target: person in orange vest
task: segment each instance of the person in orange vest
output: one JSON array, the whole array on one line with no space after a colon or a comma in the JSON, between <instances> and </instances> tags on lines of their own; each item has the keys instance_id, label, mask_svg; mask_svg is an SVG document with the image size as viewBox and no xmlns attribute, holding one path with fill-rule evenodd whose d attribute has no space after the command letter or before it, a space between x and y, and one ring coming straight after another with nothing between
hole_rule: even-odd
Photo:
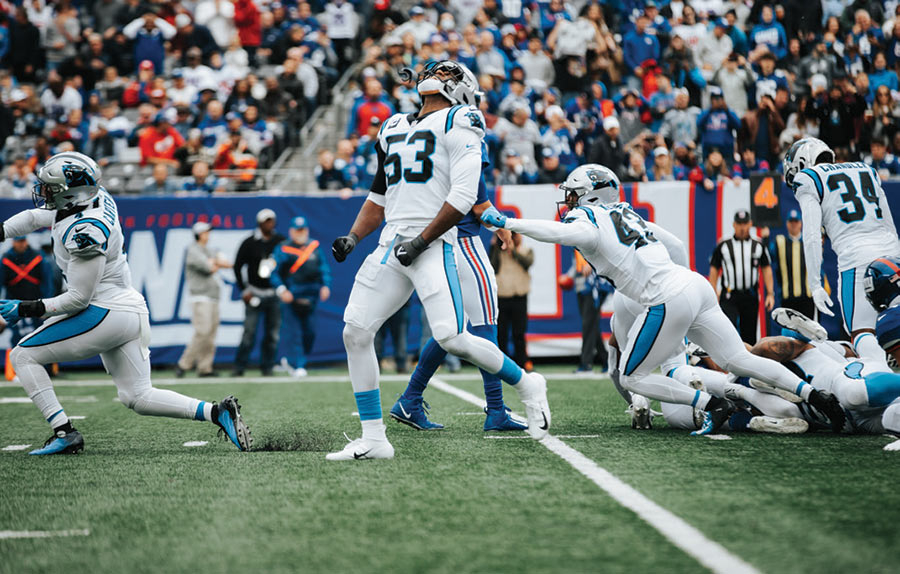
<instances>
[{"instance_id":1,"label":"person in orange vest","mask_svg":"<svg viewBox=\"0 0 900 574\"><path fill-rule=\"evenodd\" d=\"M269 279L282 303L281 339L287 343L288 353L280 362L296 378L307 376L306 366L307 358L313 347L315 338L314 316L318 302L327 300L330 295L331 275L330 268L317 240L310 240L306 217L298 216L292 220L288 239L277 246L272 254L277 266Z\"/></svg>"},{"instance_id":2,"label":"person in orange vest","mask_svg":"<svg viewBox=\"0 0 900 574\"><path fill-rule=\"evenodd\" d=\"M2 286L5 290L5 299L32 300L41 299L44 295L41 290L44 277L43 272L44 267L42 254L31 247L25 235L13 239L12 248L2 256ZM10 326L11 336L11 343L6 355L6 369L7 379L11 380L15 376L9 361L9 353L23 337L41 325L41 319L36 317L24 318Z\"/></svg>"}]
</instances>

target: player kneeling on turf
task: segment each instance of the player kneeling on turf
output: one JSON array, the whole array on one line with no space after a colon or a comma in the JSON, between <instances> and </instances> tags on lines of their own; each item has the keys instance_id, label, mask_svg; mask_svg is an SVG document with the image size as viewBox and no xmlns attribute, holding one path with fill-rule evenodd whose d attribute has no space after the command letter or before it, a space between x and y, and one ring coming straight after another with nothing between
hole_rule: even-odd
<instances>
[{"instance_id":1,"label":"player kneeling on turf","mask_svg":"<svg viewBox=\"0 0 900 574\"><path fill-rule=\"evenodd\" d=\"M10 358L26 391L53 429L53 434L43 447L29 453L35 455L78 453L85 447L82 435L73 427L56 396L44 364L82 360L99 355L117 387L120 401L140 414L210 421L219 427L241 451L251 447L250 431L243 422L237 400L230 395L217 404L187 397L172 391L152 388L150 377L149 347L150 335L149 312L143 297L131 285L131 275L124 251L124 240L114 199L100 186L101 170L92 159L80 153L66 152L51 157L39 172L33 195L36 208L24 211L6 220L0 227L0 239L24 235L45 227L51 227L55 259L68 281L68 290L57 297L34 301L0 300L0 316L10 324L24 317L39 317L47 319L43 326L21 340L12 352Z\"/></svg>"}]
</instances>

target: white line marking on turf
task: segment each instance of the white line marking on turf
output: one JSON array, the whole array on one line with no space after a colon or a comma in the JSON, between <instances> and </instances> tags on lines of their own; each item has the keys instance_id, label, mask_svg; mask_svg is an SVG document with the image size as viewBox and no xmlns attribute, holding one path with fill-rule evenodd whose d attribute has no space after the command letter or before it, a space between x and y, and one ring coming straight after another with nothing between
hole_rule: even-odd
<instances>
[{"instance_id":1,"label":"white line marking on turf","mask_svg":"<svg viewBox=\"0 0 900 574\"><path fill-rule=\"evenodd\" d=\"M291 377L256 377L252 376L240 377L195 378L186 377L180 379L172 378L153 378L153 384L158 386L205 385L232 384L294 384L317 383L350 383L349 375L313 375L298 379ZM82 387L113 386L112 379L86 379L82 380L53 380L54 387ZM609 380L608 375L576 376L572 374L556 373L544 375L548 381L561 380L571 381L576 380ZM446 381L463 382L483 380L478 372L469 374L450 374L440 377ZM386 382L408 382L409 375L381 375L380 380ZM21 384L1 381L0 388L21 388Z\"/></svg>"},{"instance_id":2,"label":"white line marking on turf","mask_svg":"<svg viewBox=\"0 0 900 574\"><path fill-rule=\"evenodd\" d=\"M208 441L189 441L184 443L183 444L184 447L200 447L204 446L208 444Z\"/></svg>"},{"instance_id":3,"label":"white line marking on turf","mask_svg":"<svg viewBox=\"0 0 900 574\"><path fill-rule=\"evenodd\" d=\"M723 441L728 440L732 440L732 437L730 435L720 434L711 434L707 435L703 435L707 438L713 440Z\"/></svg>"},{"instance_id":4,"label":"white line marking on turf","mask_svg":"<svg viewBox=\"0 0 900 574\"><path fill-rule=\"evenodd\" d=\"M577 439L600 438L603 436L595 434L593 435L557 435L556 439L557 438L564 439ZM489 439L523 439L534 440L529 436L526 435L522 436L510 436L490 435L486 435L482 438Z\"/></svg>"},{"instance_id":5,"label":"white line marking on turf","mask_svg":"<svg viewBox=\"0 0 900 574\"><path fill-rule=\"evenodd\" d=\"M82 397L72 396L59 396L58 399L61 402L89 403L93 403L98 401L97 397L93 396L86 396ZM32 400L27 397L4 397L0 399L0 404L31 404Z\"/></svg>"},{"instance_id":6,"label":"white line marking on turf","mask_svg":"<svg viewBox=\"0 0 900 574\"><path fill-rule=\"evenodd\" d=\"M75 530L45 531L20 531L0 530L0 539L40 538L79 536L89 536L91 532L87 529L79 529Z\"/></svg>"},{"instance_id":7,"label":"white line marking on turf","mask_svg":"<svg viewBox=\"0 0 900 574\"><path fill-rule=\"evenodd\" d=\"M471 416L482 415L486 414L482 411L480 412L459 412L455 413L456 415Z\"/></svg>"},{"instance_id":8,"label":"white line marking on turf","mask_svg":"<svg viewBox=\"0 0 900 574\"><path fill-rule=\"evenodd\" d=\"M359 412L353 411L355 412L351 412L351 416L354 417L360 417Z\"/></svg>"},{"instance_id":9,"label":"white line marking on turf","mask_svg":"<svg viewBox=\"0 0 900 574\"><path fill-rule=\"evenodd\" d=\"M25 450L31 446L31 444L15 444L13 445L9 445L3 448L2 451L10 451L8 452L17 451L21 451Z\"/></svg>"},{"instance_id":10,"label":"white line marking on turf","mask_svg":"<svg viewBox=\"0 0 900 574\"><path fill-rule=\"evenodd\" d=\"M560 457L593 482L623 506L631 510L676 546L695 559L701 564L718 574L759 574L758 570L717 543L707 538L697 529L671 512L660 506L601 467L595 462L551 434L539 442L552 452ZM430 382L430 387L438 389L480 407L485 405L484 400L468 392L434 378Z\"/></svg>"}]
</instances>

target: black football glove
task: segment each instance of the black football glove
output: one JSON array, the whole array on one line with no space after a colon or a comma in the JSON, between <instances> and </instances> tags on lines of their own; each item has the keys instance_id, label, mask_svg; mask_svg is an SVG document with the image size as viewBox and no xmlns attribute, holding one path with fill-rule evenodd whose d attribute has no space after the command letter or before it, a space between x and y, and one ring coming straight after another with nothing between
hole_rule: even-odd
<instances>
[{"instance_id":1,"label":"black football glove","mask_svg":"<svg viewBox=\"0 0 900 574\"><path fill-rule=\"evenodd\" d=\"M427 244L420 234L413 239L396 245L394 249L394 254L403 266L410 266L416 258L427 248Z\"/></svg>"},{"instance_id":2,"label":"black football glove","mask_svg":"<svg viewBox=\"0 0 900 574\"><path fill-rule=\"evenodd\" d=\"M332 245L332 252L334 257L337 262L343 262L347 256L356 246L358 242L358 237L355 233L351 232L348 235L339 237L335 239Z\"/></svg>"}]
</instances>

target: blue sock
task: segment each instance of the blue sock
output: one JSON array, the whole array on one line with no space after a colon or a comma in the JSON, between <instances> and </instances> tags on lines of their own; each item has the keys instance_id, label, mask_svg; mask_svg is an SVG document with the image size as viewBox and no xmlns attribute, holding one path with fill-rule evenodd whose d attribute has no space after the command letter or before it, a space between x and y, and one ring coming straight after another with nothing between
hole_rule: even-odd
<instances>
[{"instance_id":1,"label":"blue sock","mask_svg":"<svg viewBox=\"0 0 900 574\"><path fill-rule=\"evenodd\" d=\"M522 378L524 371L510 358L504 354L504 360L500 370L496 375L498 378L507 383L513 385L517 384Z\"/></svg>"},{"instance_id":2,"label":"blue sock","mask_svg":"<svg viewBox=\"0 0 900 574\"><path fill-rule=\"evenodd\" d=\"M412 375L409 383L401 398L406 399L410 399L421 398L424 391L428 383L444 360L448 353L436 342L434 338L430 338L420 353L420 359Z\"/></svg>"},{"instance_id":3,"label":"blue sock","mask_svg":"<svg viewBox=\"0 0 900 574\"><path fill-rule=\"evenodd\" d=\"M198 405L194 416L194 420L205 421L204 412L205 401L200 401Z\"/></svg>"},{"instance_id":4,"label":"blue sock","mask_svg":"<svg viewBox=\"0 0 900 574\"><path fill-rule=\"evenodd\" d=\"M363 392L358 392L354 393L361 422L362 421L382 419L382 410L380 394L380 390L376 388L372 390Z\"/></svg>"},{"instance_id":5,"label":"blue sock","mask_svg":"<svg viewBox=\"0 0 900 574\"><path fill-rule=\"evenodd\" d=\"M874 407L879 407L888 405L900 396L900 375L892 373L883 373L882 372L869 374L864 377L867 393L869 406Z\"/></svg>"},{"instance_id":6,"label":"blue sock","mask_svg":"<svg viewBox=\"0 0 900 574\"><path fill-rule=\"evenodd\" d=\"M502 386L500 377L482 370L480 370L483 379L484 391L488 409L499 409L503 407ZM497 328L493 325L483 325L475 327L475 325L469 329L472 334L489 341L496 345L497 343Z\"/></svg>"},{"instance_id":7,"label":"blue sock","mask_svg":"<svg viewBox=\"0 0 900 574\"><path fill-rule=\"evenodd\" d=\"M750 412L743 410L737 410L729 419L729 425L732 431L746 431L749 427L749 423L752 417Z\"/></svg>"}]
</instances>

